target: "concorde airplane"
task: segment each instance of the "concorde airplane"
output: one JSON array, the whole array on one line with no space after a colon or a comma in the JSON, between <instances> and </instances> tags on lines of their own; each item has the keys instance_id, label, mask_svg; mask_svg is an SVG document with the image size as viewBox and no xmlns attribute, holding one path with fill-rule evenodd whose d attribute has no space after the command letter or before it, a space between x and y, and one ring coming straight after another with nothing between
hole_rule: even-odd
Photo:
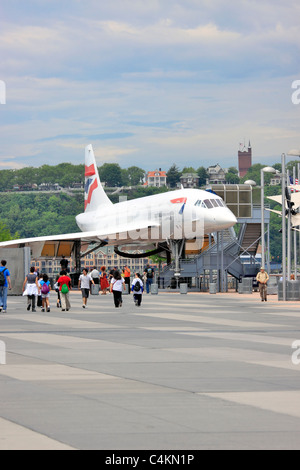
<instances>
[{"instance_id":1,"label":"concorde airplane","mask_svg":"<svg viewBox=\"0 0 300 470\"><path fill-rule=\"evenodd\" d=\"M92 145L88 145L85 150L85 210L75 218L81 232L77 233L39 237L15 240L0 243L0 247L30 247L33 259L42 256L58 257L64 255L69 257L76 247L78 256L78 243L87 246L92 244L96 247L107 245L113 245L117 253L128 257L128 253L120 251L123 247L138 247L141 251L144 247L157 252L163 250L173 252L175 245L195 238L202 239L203 235L223 230L233 226L237 221L234 215L226 206L221 198L215 194L203 190L193 189L182 189L113 204L107 196L100 181ZM150 256L148 251L143 256Z\"/></svg>"}]
</instances>

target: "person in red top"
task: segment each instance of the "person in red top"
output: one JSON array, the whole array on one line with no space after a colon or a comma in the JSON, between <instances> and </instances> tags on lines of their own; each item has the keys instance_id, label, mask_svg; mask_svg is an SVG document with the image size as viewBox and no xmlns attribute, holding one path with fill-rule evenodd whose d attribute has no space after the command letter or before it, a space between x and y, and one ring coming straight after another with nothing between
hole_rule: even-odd
<instances>
[{"instance_id":1,"label":"person in red top","mask_svg":"<svg viewBox=\"0 0 300 470\"><path fill-rule=\"evenodd\" d=\"M61 274L57 281L59 288L61 297L62 311L68 311L71 307L69 296L69 292L72 288L71 283L71 278L68 276L66 271L61 271Z\"/></svg>"}]
</instances>

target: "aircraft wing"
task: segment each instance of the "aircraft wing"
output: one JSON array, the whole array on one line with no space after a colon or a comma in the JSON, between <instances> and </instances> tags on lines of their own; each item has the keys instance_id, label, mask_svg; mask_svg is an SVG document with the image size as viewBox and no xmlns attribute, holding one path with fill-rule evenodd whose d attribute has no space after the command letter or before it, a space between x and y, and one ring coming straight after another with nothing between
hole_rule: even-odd
<instances>
[{"instance_id":1,"label":"aircraft wing","mask_svg":"<svg viewBox=\"0 0 300 470\"><path fill-rule=\"evenodd\" d=\"M71 256L75 242L79 241L83 244L87 245L94 243L113 245L121 245L133 240L141 244L149 244L149 231L156 227L161 227L158 222L151 221L144 224L129 224L122 226L111 227L110 233L101 233L101 231L81 232L68 234L44 236L38 237L20 239L0 242L0 248L10 248L31 247L33 258L44 257L59 257L63 255L67 257Z\"/></svg>"},{"instance_id":2,"label":"aircraft wing","mask_svg":"<svg viewBox=\"0 0 300 470\"><path fill-rule=\"evenodd\" d=\"M276 195L278 196L267 196L267 199L273 200L274 201L281 205L282 205L282 196L280 195Z\"/></svg>"},{"instance_id":3,"label":"aircraft wing","mask_svg":"<svg viewBox=\"0 0 300 470\"><path fill-rule=\"evenodd\" d=\"M300 214L296 214L296 215L291 217L292 226L294 227L295 226L299 226L300 224Z\"/></svg>"},{"instance_id":4,"label":"aircraft wing","mask_svg":"<svg viewBox=\"0 0 300 470\"><path fill-rule=\"evenodd\" d=\"M296 209L300 207L300 192L296 192L298 193L292 193L291 196L291 200L294 204L293 208ZM266 198L274 201L282 205L282 196L280 195L276 196L269 196ZM286 206L287 208L287 203Z\"/></svg>"},{"instance_id":5,"label":"aircraft wing","mask_svg":"<svg viewBox=\"0 0 300 470\"><path fill-rule=\"evenodd\" d=\"M272 212L279 215L282 215L282 211L273 210L273 209L266 208L264 209L270 212Z\"/></svg>"}]
</instances>

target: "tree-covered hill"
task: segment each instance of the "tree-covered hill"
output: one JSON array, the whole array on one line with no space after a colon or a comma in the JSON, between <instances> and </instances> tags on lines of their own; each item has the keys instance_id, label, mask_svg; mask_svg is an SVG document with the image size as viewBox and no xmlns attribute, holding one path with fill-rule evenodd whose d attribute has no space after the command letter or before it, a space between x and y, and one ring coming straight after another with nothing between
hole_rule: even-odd
<instances>
[{"instance_id":1,"label":"tree-covered hill","mask_svg":"<svg viewBox=\"0 0 300 470\"><path fill-rule=\"evenodd\" d=\"M49 194L30 193L26 194L9 193L1 195L0 216L0 220L9 230L11 234L17 233L22 238L32 237L65 233L70 233L79 231L75 221L75 216L83 211L83 194L75 194L71 196L61 193L57 195Z\"/></svg>"},{"instance_id":2,"label":"tree-covered hill","mask_svg":"<svg viewBox=\"0 0 300 470\"><path fill-rule=\"evenodd\" d=\"M13 238L20 238L77 232L79 231L75 221L75 216L83 211L84 203L83 191L69 195L64 192L54 193L40 193L36 191L27 193L9 192L1 194L0 215L0 240L4 241ZM0 191L11 191L16 183L20 186L47 183L56 183L64 188L76 183L84 183L84 165L73 165L66 162L56 166L44 165L39 168L26 168L19 170L0 170ZM131 167L126 170L122 169L116 164L104 164L99 170L102 181L106 181L109 186L121 185L134 187L121 195L125 195L130 199L142 197L169 190L165 187L161 188L147 188L140 184L144 175L144 171L137 167ZM279 232L281 225L281 219L276 215L271 213L270 231L271 255L274 260L281 261L281 236ZM260 170L265 165L255 164L249 171L244 179L254 179L259 186L260 183ZM268 185L271 175L265 173L265 196L279 194L282 187ZM260 204L260 189L256 188L253 193L253 202ZM264 201L274 209L281 210L281 206L267 199ZM119 201L119 193L109 196L114 204ZM290 162L288 166L291 174L293 165L299 162ZM281 167L278 163L273 166L280 171Z\"/></svg>"}]
</instances>

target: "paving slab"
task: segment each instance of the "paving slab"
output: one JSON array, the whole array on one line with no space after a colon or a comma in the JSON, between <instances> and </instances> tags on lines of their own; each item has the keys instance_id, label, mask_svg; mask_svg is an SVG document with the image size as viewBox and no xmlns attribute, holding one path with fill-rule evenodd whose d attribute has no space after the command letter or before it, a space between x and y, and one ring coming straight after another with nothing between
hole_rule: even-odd
<instances>
[{"instance_id":1,"label":"paving slab","mask_svg":"<svg viewBox=\"0 0 300 470\"><path fill-rule=\"evenodd\" d=\"M293 346L294 341L300 341L300 305L296 302L278 302L276 297L270 295L267 303L261 303L258 295L188 293L188 295L162 292L154 296L145 294L140 308L134 306L131 295L125 296L122 309L115 309L111 295L90 297L87 309L83 309L79 292L73 291L71 295L72 308L68 313L54 307L47 313L26 311L26 300L21 297L9 297L7 314L0 314L0 339L6 350L6 363L0 365L0 450L31 449L170 450L233 449L300 449L300 366L291 357L300 358Z\"/></svg>"}]
</instances>

